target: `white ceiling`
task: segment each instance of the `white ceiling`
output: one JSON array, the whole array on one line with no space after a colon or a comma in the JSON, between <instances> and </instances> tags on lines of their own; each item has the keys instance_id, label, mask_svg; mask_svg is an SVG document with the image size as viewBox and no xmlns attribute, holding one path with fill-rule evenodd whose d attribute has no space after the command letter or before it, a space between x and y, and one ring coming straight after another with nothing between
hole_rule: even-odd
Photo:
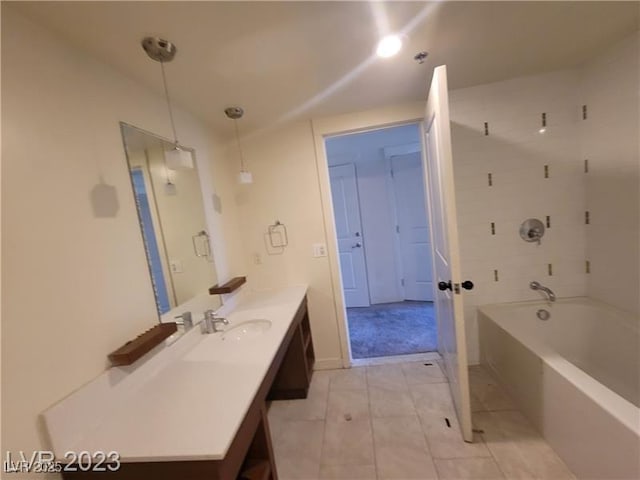
<instances>
[{"instance_id":1,"label":"white ceiling","mask_svg":"<svg viewBox=\"0 0 640 480\"><path fill-rule=\"evenodd\" d=\"M394 103L425 99L433 66L447 64L451 89L578 65L639 27L639 2L630 2L360 2L170 2L152 1L148 2L19 2L18 8L34 20L51 28L64 38L160 94L162 90L159 65L149 59L138 44L145 35L158 35L173 41L179 49L176 58L166 69L172 98L223 134L232 132L232 123L223 114L224 107L240 104L247 111L239 126L244 133L283 120L361 110ZM371 56L377 40L383 31L405 31L409 42L397 57L382 60ZM421 49L430 52L427 62L419 66L411 57Z\"/></svg>"}]
</instances>

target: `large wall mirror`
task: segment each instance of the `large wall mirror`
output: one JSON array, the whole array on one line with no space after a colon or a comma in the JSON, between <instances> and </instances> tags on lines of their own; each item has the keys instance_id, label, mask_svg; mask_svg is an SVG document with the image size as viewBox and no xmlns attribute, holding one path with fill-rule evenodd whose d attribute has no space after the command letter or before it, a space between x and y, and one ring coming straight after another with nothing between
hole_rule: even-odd
<instances>
[{"instance_id":1,"label":"large wall mirror","mask_svg":"<svg viewBox=\"0 0 640 480\"><path fill-rule=\"evenodd\" d=\"M193 149L186 148L181 162L175 162L171 155L174 145L168 140L121 122L121 128L136 206L157 308L160 315L204 292L217 282L211 245L205 214L201 186Z\"/></svg>"}]
</instances>

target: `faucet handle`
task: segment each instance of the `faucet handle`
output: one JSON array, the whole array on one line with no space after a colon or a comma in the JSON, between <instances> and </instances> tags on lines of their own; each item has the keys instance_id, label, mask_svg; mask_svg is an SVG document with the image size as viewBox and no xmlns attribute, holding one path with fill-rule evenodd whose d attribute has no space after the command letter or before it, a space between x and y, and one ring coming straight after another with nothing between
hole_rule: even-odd
<instances>
[{"instance_id":1,"label":"faucet handle","mask_svg":"<svg viewBox=\"0 0 640 480\"><path fill-rule=\"evenodd\" d=\"M229 323L227 319L221 316L218 316L216 311L213 310L213 309L209 309L204 312L204 318L213 321L218 321L226 325Z\"/></svg>"},{"instance_id":2,"label":"faucet handle","mask_svg":"<svg viewBox=\"0 0 640 480\"><path fill-rule=\"evenodd\" d=\"M541 240L543 233L541 229L536 227L532 227L527 233L528 237L529 237L530 241L535 242L539 245L541 245Z\"/></svg>"},{"instance_id":3,"label":"faucet handle","mask_svg":"<svg viewBox=\"0 0 640 480\"><path fill-rule=\"evenodd\" d=\"M184 326L185 330L190 330L193 326L192 314L190 311L186 311L180 315L173 317L176 319L182 319L182 321L178 321L174 323Z\"/></svg>"},{"instance_id":4,"label":"faucet handle","mask_svg":"<svg viewBox=\"0 0 640 480\"><path fill-rule=\"evenodd\" d=\"M521 224L519 232L522 239L528 242L535 242L539 245L541 244L541 240L545 232L545 226L539 219L531 218L526 220Z\"/></svg>"},{"instance_id":5,"label":"faucet handle","mask_svg":"<svg viewBox=\"0 0 640 480\"><path fill-rule=\"evenodd\" d=\"M219 323L221 323L228 326L229 322L226 318L217 316L215 310L209 309L204 312L204 320L201 325L203 333L214 333L219 331L216 326Z\"/></svg>"}]
</instances>

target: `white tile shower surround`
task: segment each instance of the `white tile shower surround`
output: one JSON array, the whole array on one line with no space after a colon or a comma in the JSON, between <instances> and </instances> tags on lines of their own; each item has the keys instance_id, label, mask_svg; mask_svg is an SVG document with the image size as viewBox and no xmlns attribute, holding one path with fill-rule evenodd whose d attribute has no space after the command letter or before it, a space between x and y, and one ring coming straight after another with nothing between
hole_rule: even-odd
<instances>
[{"instance_id":1,"label":"white tile shower surround","mask_svg":"<svg viewBox=\"0 0 640 480\"><path fill-rule=\"evenodd\" d=\"M537 280L553 289L561 297L586 295L586 229L584 214L586 207L584 166L579 146L581 111L577 89L579 73L576 69L532 76L452 91L450 95L454 164L462 269L462 278L473 280L476 286L473 291L465 292L465 318L469 334L470 364L478 361L476 305L484 304L538 299L540 294L527 288L530 280ZM545 223L550 216L550 225L540 245L523 242L518 233L520 224L527 218L536 217ZM546 114L546 133L540 134L542 113ZM552 276L548 270L548 264L552 264ZM492 222L495 226L495 235L491 230ZM489 127L485 136L485 121ZM545 179L545 164L549 177Z\"/></svg>"},{"instance_id":2,"label":"white tile shower surround","mask_svg":"<svg viewBox=\"0 0 640 480\"><path fill-rule=\"evenodd\" d=\"M526 420L490 375L481 366L470 367L474 427L485 431L477 435L473 444L464 443L460 436L448 385L437 361L378 365L341 370L315 371L307 400L273 401L268 412L279 478L286 480L342 479L346 480L471 479L521 479L558 480L575 478L555 453ZM445 418L449 419L451 427L447 426Z\"/></svg>"},{"instance_id":3,"label":"white tile shower surround","mask_svg":"<svg viewBox=\"0 0 640 480\"><path fill-rule=\"evenodd\" d=\"M638 268L640 253L638 246L640 242L640 145L637 138L640 127L640 58L640 32L636 32L600 56L583 70L580 103L588 106L587 121L580 121L582 157L589 160L590 173L587 179L587 206L593 221L587 231L587 254L591 264L591 273L588 280L589 296L636 314L640 314L640 272Z\"/></svg>"}]
</instances>

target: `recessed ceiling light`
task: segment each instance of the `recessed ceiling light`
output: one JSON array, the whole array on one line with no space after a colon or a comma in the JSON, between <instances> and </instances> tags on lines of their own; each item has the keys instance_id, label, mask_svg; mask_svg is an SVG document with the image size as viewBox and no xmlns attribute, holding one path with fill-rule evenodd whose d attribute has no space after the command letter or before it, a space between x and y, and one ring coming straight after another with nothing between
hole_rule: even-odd
<instances>
[{"instance_id":1,"label":"recessed ceiling light","mask_svg":"<svg viewBox=\"0 0 640 480\"><path fill-rule=\"evenodd\" d=\"M377 46L376 53L379 57L386 58L390 57L398 53L402 46L402 39L397 35L387 35L380 40Z\"/></svg>"}]
</instances>

